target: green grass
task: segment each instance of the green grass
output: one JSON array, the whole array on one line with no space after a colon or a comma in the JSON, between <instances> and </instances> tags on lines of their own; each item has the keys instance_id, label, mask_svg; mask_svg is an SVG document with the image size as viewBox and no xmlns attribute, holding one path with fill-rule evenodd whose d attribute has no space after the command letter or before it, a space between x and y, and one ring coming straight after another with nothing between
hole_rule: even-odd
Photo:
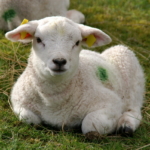
<instances>
[{"instance_id":1,"label":"green grass","mask_svg":"<svg viewBox=\"0 0 150 150\"><path fill-rule=\"evenodd\" d=\"M75 1L71 0L71 8L77 9L81 11L85 14L86 18L86 25L87 25L101 29L112 37L113 41L110 45L105 46L91 50L99 51L100 52L109 47L113 45L120 44L126 45L132 49L136 54L140 61L145 73L146 83L146 91L145 102L144 106L142 110L143 114L143 120L139 128L135 133L133 138L126 138L118 136L105 136L101 139L90 141L85 138L85 136L80 133L76 132L70 132L56 131L52 129L42 127L37 127L25 124L19 121L17 117L13 113L11 109L8 101L10 93L11 88L14 82L22 72L26 65L27 60L30 50L30 45L23 45L19 43L14 43L10 42L4 38L4 32L0 31L0 150L24 150L28 149L35 150L39 149L50 150L54 149L63 150L61 149L68 150L88 150L86 149L93 150L91 149L98 150L150 150L150 24L149 20L150 16L150 0L133 0L135 1L127 0L86 0L82 1L77 0Z\"/></svg>"}]
</instances>

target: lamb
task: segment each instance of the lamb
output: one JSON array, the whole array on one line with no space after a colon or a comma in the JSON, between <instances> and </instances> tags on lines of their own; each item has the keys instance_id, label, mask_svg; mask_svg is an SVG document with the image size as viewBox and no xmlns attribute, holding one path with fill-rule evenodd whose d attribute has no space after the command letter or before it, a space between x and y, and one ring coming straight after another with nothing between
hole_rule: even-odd
<instances>
[{"instance_id":1,"label":"lamb","mask_svg":"<svg viewBox=\"0 0 150 150\"><path fill-rule=\"evenodd\" d=\"M0 29L8 31L13 29L20 25L21 21L25 18L29 19L30 20L43 19L41 18L52 16L65 16L69 18L78 23L84 23L85 18L83 14L80 12L76 10L71 10L67 11L68 8L70 4L70 1L68 0L31 0L33 1L27 0L0 0Z\"/></svg>"},{"instance_id":2,"label":"lamb","mask_svg":"<svg viewBox=\"0 0 150 150\"><path fill-rule=\"evenodd\" d=\"M95 47L105 45L111 42L111 38L101 30L84 25L78 24L64 17L49 17L39 20L30 21L26 24L20 26L13 30L6 33L6 38L14 42L20 41L24 43L32 41L32 50L26 68L13 87L11 94L11 101L14 113L18 115L19 119L29 124L40 124L43 122L49 125L59 128L65 128L69 129L74 127L81 126L83 134L88 134L99 133L100 135L107 134L114 132L127 136L132 136L134 132L138 127L142 118L141 109L143 103L144 91L144 76L143 71L134 53L126 47L122 45L113 46L100 54L92 51L81 48L81 45ZM26 36L22 37L22 33L26 33Z\"/></svg>"}]
</instances>

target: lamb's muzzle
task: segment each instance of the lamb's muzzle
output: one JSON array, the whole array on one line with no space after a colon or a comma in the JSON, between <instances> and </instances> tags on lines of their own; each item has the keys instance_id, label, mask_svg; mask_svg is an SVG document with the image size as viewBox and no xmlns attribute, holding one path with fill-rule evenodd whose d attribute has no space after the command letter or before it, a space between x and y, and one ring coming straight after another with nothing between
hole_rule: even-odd
<instances>
[{"instance_id":1,"label":"lamb's muzzle","mask_svg":"<svg viewBox=\"0 0 150 150\"><path fill-rule=\"evenodd\" d=\"M64 66L67 62L67 60L63 58L56 58L58 59L53 59L53 63L55 64L55 68L51 69L54 71L60 73L58 72L63 72L67 70L63 68L65 67Z\"/></svg>"}]
</instances>

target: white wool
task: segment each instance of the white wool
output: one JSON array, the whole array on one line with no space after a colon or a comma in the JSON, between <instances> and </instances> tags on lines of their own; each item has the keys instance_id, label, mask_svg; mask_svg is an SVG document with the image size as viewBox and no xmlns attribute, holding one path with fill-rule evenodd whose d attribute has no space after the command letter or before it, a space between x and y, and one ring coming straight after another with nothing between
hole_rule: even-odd
<instances>
[{"instance_id":1,"label":"white wool","mask_svg":"<svg viewBox=\"0 0 150 150\"><path fill-rule=\"evenodd\" d=\"M93 28L83 25L78 24L64 17L49 17L36 21L32 21L24 25L20 26L14 30L6 33L6 37L10 40L23 42L32 41L32 51L28 61L28 65L13 87L11 95L11 100L14 112L18 115L20 119L28 123L38 124L44 122L53 126L62 127L72 127L81 125L83 133L85 134L91 131L96 131L102 134L108 134L121 127L130 127L134 132L139 125L142 118L141 113L141 108L143 103L144 89L144 76L140 65L134 53L124 46L120 45L112 47L104 51L102 54L87 50L81 50L81 45L87 45L85 37L92 35L97 39L93 44L93 47L107 44L111 42L110 37L99 29ZM23 30L32 36L24 39L20 39L20 34ZM58 62L62 64L58 66Z\"/></svg>"},{"instance_id":2,"label":"white wool","mask_svg":"<svg viewBox=\"0 0 150 150\"><path fill-rule=\"evenodd\" d=\"M20 25L23 19L25 18L29 20L36 20L41 19L45 17L56 16L65 16L69 18L78 23L84 23L85 18L83 14L80 12L76 10L71 10L67 11L68 8L70 4L70 0L0 0L0 29L7 30L11 30L15 28Z\"/></svg>"}]
</instances>

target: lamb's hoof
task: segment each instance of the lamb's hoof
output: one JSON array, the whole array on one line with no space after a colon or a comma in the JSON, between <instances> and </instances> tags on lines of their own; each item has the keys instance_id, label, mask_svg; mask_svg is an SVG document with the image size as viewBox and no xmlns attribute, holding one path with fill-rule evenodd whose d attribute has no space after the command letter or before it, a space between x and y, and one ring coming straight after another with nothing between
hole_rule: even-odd
<instances>
[{"instance_id":1,"label":"lamb's hoof","mask_svg":"<svg viewBox=\"0 0 150 150\"><path fill-rule=\"evenodd\" d=\"M95 131L92 131L85 134L86 139L91 140L97 140L102 138L102 137L99 133Z\"/></svg>"},{"instance_id":2,"label":"lamb's hoof","mask_svg":"<svg viewBox=\"0 0 150 150\"><path fill-rule=\"evenodd\" d=\"M123 127L120 127L118 131L116 132L120 134L122 135L120 136L129 137L133 137L133 130L129 127L125 127L127 126Z\"/></svg>"}]
</instances>

